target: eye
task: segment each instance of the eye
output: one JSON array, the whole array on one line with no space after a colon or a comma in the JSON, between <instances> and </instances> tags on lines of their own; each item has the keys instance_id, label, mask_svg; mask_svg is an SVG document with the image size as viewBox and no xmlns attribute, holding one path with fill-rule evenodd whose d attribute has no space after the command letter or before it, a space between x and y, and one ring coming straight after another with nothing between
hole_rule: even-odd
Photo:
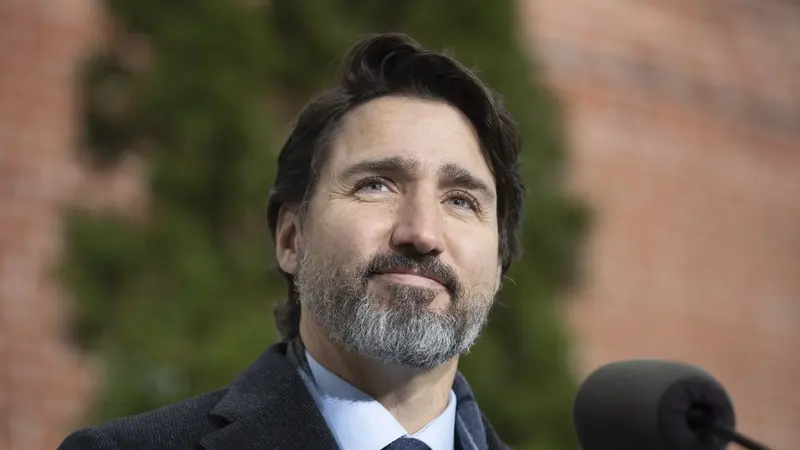
<instances>
[{"instance_id":1,"label":"eye","mask_svg":"<svg viewBox=\"0 0 800 450\"><path fill-rule=\"evenodd\" d=\"M355 192L360 192L375 193L384 191L389 189L388 181L380 177L370 177L359 182L356 186Z\"/></svg>"},{"instance_id":2,"label":"eye","mask_svg":"<svg viewBox=\"0 0 800 450\"><path fill-rule=\"evenodd\" d=\"M446 200L456 207L460 209L467 209L475 211L478 211L479 209L477 200L471 195L465 192L459 191L451 193Z\"/></svg>"}]
</instances>

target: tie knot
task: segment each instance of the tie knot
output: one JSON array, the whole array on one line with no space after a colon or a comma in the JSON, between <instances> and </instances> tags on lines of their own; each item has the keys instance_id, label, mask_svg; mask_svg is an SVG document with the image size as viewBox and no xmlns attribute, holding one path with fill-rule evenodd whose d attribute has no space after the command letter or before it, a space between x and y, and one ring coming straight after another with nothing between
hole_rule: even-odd
<instances>
[{"instance_id":1,"label":"tie knot","mask_svg":"<svg viewBox=\"0 0 800 450\"><path fill-rule=\"evenodd\" d=\"M402 437L392 442L382 450L432 450L429 446L422 441L414 438L406 437Z\"/></svg>"}]
</instances>

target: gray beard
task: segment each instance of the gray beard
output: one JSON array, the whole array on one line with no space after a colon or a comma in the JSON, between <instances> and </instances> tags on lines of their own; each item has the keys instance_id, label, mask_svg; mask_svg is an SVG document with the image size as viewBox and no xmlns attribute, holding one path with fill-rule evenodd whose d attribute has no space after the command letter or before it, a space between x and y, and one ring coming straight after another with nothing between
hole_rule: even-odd
<instances>
[{"instance_id":1,"label":"gray beard","mask_svg":"<svg viewBox=\"0 0 800 450\"><path fill-rule=\"evenodd\" d=\"M465 293L459 298L453 298L444 311L434 312L428 308L438 292L421 287L388 283L381 296L374 295L368 289L368 280L358 273L349 273L339 264L320 264L304 253L298 262L298 272L294 280L300 301L313 316L315 320L327 333L332 342L358 354L385 364L393 364L419 370L430 370L469 350L475 343L486 323L495 292Z\"/></svg>"}]
</instances>

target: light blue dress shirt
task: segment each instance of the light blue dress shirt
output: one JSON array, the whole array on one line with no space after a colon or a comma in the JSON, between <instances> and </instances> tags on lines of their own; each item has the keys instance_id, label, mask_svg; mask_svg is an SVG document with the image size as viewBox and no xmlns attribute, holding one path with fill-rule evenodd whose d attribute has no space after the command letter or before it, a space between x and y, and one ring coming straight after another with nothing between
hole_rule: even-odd
<instances>
[{"instance_id":1,"label":"light blue dress shirt","mask_svg":"<svg viewBox=\"0 0 800 450\"><path fill-rule=\"evenodd\" d=\"M380 450L390 443L403 436L411 436L424 442L433 450L454 450L456 411L456 394L451 390L448 404L445 410L414 435L409 435L399 422L376 400L323 367L307 351L305 352L313 379L300 369L300 374L319 408L336 441L343 450Z\"/></svg>"}]
</instances>

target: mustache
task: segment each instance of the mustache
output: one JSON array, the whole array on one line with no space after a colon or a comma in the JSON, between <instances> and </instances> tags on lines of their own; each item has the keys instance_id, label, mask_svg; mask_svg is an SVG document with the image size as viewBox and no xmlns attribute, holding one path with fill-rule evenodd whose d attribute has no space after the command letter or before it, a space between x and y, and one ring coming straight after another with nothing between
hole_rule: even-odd
<instances>
[{"instance_id":1,"label":"mustache","mask_svg":"<svg viewBox=\"0 0 800 450\"><path fill-rule=\"evenodd\" d=\"M368 261L364 272L365 278L381 273L402 270L413 270L418 271L421 275L438 280L448 291L452 295L456 297L460 295L462 291L462 287L454 270L435 256L427 255L410 255L405 253L394 251L389 252L375 253Z\"/></svg>"}]
</instances>

